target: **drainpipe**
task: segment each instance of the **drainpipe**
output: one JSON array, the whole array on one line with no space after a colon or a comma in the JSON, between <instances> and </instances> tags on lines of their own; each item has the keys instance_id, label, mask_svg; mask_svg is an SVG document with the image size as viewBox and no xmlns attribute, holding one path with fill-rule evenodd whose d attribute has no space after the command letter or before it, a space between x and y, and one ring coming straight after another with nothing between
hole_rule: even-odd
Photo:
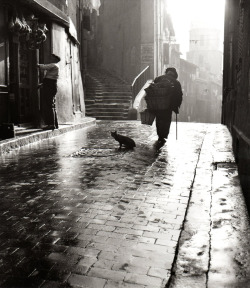
<instances>
[{"instance_id":1,"label":"drainpipe","mask_svg":"<svg viewBox=\"0 0 250 288\"><path fill-rule=\"evenodd\" d=\"M160 15L159 14L159 0L154 0L154 77L158 76L159 66L159 32L160 34L159 27L159 19Z\"/></svg>"},{"instance_id":2,"label":"drainpipe","mask_svg":"<svg viewBox=\"0 0 250 288\"><path fill-rule=\"evenodd\" d=\"M157 0L154 0L154 77L153 77L154 79L157 75L158 66L157 59L158 44L157 41L157 29L158 31L157 26Z\"/></svg>"},{"instance_id":3,"label":"drainpipe","mask_svg":"<svg viewBox=\"0 0 250 288\"><path fill-rule=\"evenodd\" d=\"M118 76L121 76L124 80L124 66L125 44L125 33L124 29L125 23L125 19L124 15L122 15L123 19L122 17L122 43L121 60L121 75ZM123 13L125 11L125 7L124 0L122 0L122 9Z\"/></svg>"},{"instance_id":4,"label":"drainpipe","mask_svg":"<svg viewBox=\"0 0 250 288\"><path fill-rule=\"evenodd\" d=\"M81 58L82 54L81 52L81 48L82 42L81 44L82 39L82 35L81 22L81 1L79 0L78 3L78 31L76 32L79 32L78 39L80 43L79 50L79 59L83 59ZM80 68L82 72L81 62L80 60Z\"/></svg>"},{"instance_id":5,"label":"drainpipe","mask_svg":"<svg viewBox=\"0 0 250 288\"><path fill-rule=\"evenodd\" d=\"M82 81L83 89L83 94L84 94L83 98L85 95L84 87L85 83L85 75L83 75L83 56L82 49L83 45L82 38L82 15L81 0L79 0L78 5L79 5L78 10L78 33L79 31L78 39L80 43L80 44L78 47L79 50L78 50L80 70L80 77L81 75L79 82ZM79 92L78 107L78 111L82 111L82 109L80 97L80 93Z\"/></svg>"},{"instance_id":6,"label":"drainpipe","mask_svg":"<svg viewBox=\"0 0 250 288\"><path fill-rule=\"evenodd\" d=\"M73 68L72 61L73 60L72 53L72 44L70 40L70 61L69 65L70 63L71 75L71 84L72 88L71 86L72 94L72 111L74 116L75 114L76 109L75 105L75 102L74 89L75 91L74 86L73 72Z\"/></svg>"}]
</instances>

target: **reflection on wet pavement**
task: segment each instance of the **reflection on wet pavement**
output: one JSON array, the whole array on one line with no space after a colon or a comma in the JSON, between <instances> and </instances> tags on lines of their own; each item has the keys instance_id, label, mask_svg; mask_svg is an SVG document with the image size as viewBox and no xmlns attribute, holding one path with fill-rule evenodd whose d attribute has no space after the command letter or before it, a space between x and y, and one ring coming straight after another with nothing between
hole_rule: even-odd
<instances>
[{"instance_id":1,"label":"reflection on wet pavement","mask_svg":"<svg viewBox=\"0 0 250 288\"><path fill-rule=\"evenodd\" d=\"M178 145L182 145L186 142L188 155L177 154L175 144L157 152L153 144L157 138L153 127L138 124L138 122L99 122L97 127L70 132L61 136L24 147L1 157L0 220L0 256L0 287L40 287L40 285L52 285L47 287L57 287L66 281L72 285L76 285L78 275L86 275L101 280L100 270L112 264L112 270L123 273L117 278L133 282L132 271L147 269L148 272L157 262L164 273L160 278L148 274L147 279L152 287L159 287L170 269L172 262L162 258L162 251L173 254L182 220L185 210L186 201L193 178L193 173L197 159L196 152L200 147L204 133L203 127L196 135L197 141L188 142L184 139ZM111 129L135 139L137 145L134 150L118 150L117 142L110 136ZM190 171L188 179L183 177L183 182L174 183L176 178L185 174L185 165L189 165ZM159 243L157 251L151 247L154 243ZM103 282L99 286L88 286L98 288L104 286ZM119 255L123 255L123 260L119 259ZM145 256L147 264L144 268ZM174 230L171 234L168 229ZM147 254L144 250L146 244Z\"/></svg>"}]
</instances>

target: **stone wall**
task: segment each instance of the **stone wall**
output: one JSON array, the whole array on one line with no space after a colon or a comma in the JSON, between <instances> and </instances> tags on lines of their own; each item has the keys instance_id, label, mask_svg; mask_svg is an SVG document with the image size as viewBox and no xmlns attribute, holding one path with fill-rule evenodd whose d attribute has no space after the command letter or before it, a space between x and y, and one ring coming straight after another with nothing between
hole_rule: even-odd
<instances>
[{"instance_id":1,"label":"stone wall","mask_svg":"<svg viewBox=\"0 0 250 288\"><path fill-rule=\"evenodd\" d=\"M48 0L48 1L60 10L65 13L67 13L68 7L68 3L69 1L67 0ZM71 1L69 2L74 2L74 0L69 0Z\"/></svg>"},{"instance_id":2,"label":"stone wall","mask_svg":"<svg viewBox=\"0 0 250 288\"><path fill-rule=\"evenodd\" d=\"M50 28L50 36L44 45L43 53L45 62L48 61L50 53L53 53L61 57L60 66L60 76L58 80L57 104L57 108L59 124L62 123L71 123L79 120L86 115L85 114L84 94L81 73L80 66L79 51L78 34L77 32L79 24L79 9L77 0L68 1L67 6L65 1L48 0L59 9L65 11L69 14L69 28L65 27L58 23L51 21Z\"/></svg>"},{"instance_id":3,"label":"stone wall","mask_svg":"<svg viewBox=\"0 0 250 288\"><path fill-rule=\"evenodd\" d=\"M250 199L250 195L249 191L250 185L250 105L250 82L249 78L250 66L250 20L249 16L250 10L250 3L247 1L237 1L236 0L227 2L225 14L225 24L224 59L223 100L222 119L223 123L227 125L233 136L233 144L235 156L238 164L239 172L243 189L246 193L246 198ZM249 204L250 207L250 201L248 200Z\"/></svg>"},{"instance_id":4,"label":"stone wall","mask_svg":"<svg viewBox=\"0 0 250 288\"><path fill-rule=\"evenodd\" d=\"M128 0L124 1L116 0L110 0L108 1L102 1L100 9L100 16L98 16L98 24L96 34L97 38L96 42L102 55L101 56L102 62L98 64L116 74L120 77L130 82L137 74L140 69L140 56L141 30L140 17L141 13L140 8L140 1Z\"/></svg>"}]
</instances>

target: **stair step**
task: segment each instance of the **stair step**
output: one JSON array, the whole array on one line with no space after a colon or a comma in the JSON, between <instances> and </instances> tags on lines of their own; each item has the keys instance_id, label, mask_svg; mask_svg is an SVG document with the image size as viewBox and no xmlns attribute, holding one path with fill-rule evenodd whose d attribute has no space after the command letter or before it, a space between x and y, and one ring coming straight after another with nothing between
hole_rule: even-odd
<instances>
[{"instance_id":1,"label":"stair step","mask_svg":"<svg viewBox=\"0 0 250 288\"><path fill-rule=\"evenodd\" d=\"M93 89L88 88L86 92L86 93L93 94L117 94L132 95L131 91L119 88L120 89L110 89L102 88L104 89L91 88Z\"/></svg>"},{"instance_id":2,"label":"stair step","mask_svg":"<svg viewBox=\"0 0 250 288\"><path fill-rule=\"evenodd\" d=\"M126 121L129 119L127 118L121 118L107 117L96 117L95 116L96 120L99 120L102 121L100 120L105 121Z\"/></svg>"},{"instance_id":3,"label":"stair step","mask_svg":"<svg viewBox=\"0 0 250 288\"><path fill-rule=\"evenodd\" d=\"M96 118L100 116L100 117L109 116L113 118L116 117L116 118L120 118L123 117L121 118L127 117L128 113L120 113L122 112L116 113L107 113L95 112L91 112L87 111L89 112L86 111L86 115L89 117Z\"/></svg>"},{"instance_id":4,"label":"stair step","mask_svg":"<svg viewBox=\"0 0 250 288\"><path fill-rule=\"evenodd\" d=\"M117 91L113 91L99 90L95 90L91 91L87 91L86 94L104 95L114 95L118 96L123 95L130 96L132 95L131 92L127 91L120 91L122 90Z\"/></svg>"},{"instance_id":5,"label":"stair step","mask_svg":"<svg viewBox=\"0 0 250 288\"><path fill-rule=\"evenodd\" d=\"M95 100L97 101L93 102L86 100L85 102L85 106L89 106L91 105L96 107L101 106L105 106L107 107L113 105L119 107L125 107L130 106L131 101L122 101L122 100L120 101L116 99L114 100L110 100L106 99L106 100L97 99Z\"/></svg>"},{"instance_id":6,"label":"stair step","mask_svg":"<svg viewBox=\"0 0 250 288\"><path fill-rule=\"evenodd\" d=\"M85 104L88 103L88 104L92 104L92 106L95 102L95 99L85 98Z\"/></svg>"},{"instance_id":7,"label":"stair step","mask_svg":"<svg viewBox=\"0 0 250 288\"><path fill-rule=\"evenodd\" d=\"M87 114L93 117L104 116L108 116L117 117L124 116L128 114L127 112L119 112L121 111L115 112L111 112L103 111L105 112L91 111L92 112L88 111Z\"/></svg>"},{"instance_id":8,"label":"stair step","mask_svg":"<svg viewBox=\"0 0 250 288\"><path fill-rule=\"evenodd\" d=\"M85 107L86 109L96 111L126 111L128 110L128 106L117 106L119 105L107 106L103 107L97 106L93 106L89 105Z\"/></svg>"},{"instance_id":9,"label":"stair step","mask_svg":"<svg viewBox=\"0 0 250 288\"><path fill-rule=\"evenodd\" d=\"M126 116L123 117L123 116L118 117L114 116L97 116L93 118L96 118L98 120L114 120L112 121L117 120L128 120L128 117Z\"/></svg>"},{"instance_id":10,"label":"stair step","mask_svg":"<svg viewBox=\"0 0 250 288\"><path fill-rule=\"evenodd\" d=\"M96 103L93 105L94 104L89 104L85 105L86 108L89 107L96 109L125 109L129 106L128 105L121 103L120 104L116 103L107 103L109 104L103 103Z\"/></svg>"},{"instance_id":11,"label":"stair step","mask_svg":"<svg viewBox=\"0 0 250 288\"><path fill-rule=\"evenodd\" d=\"M126 102L130 102L131 100L130 96L129 98L127 97L122 97L106 96L99 96L94 98L96 99L94 100L101 101L106 101L104 100L112 101L116 101L120 102L122 101Z\"/></svg>"},{"instance_id":12,"label":"stair step","mask_svg":"<svg viewBox=\"0 0 250 288\"><path fill-rule=\"evenodd\" d=\"M127 105L110 105L105 104L105 106L103 105L85 105L86 109L99 110L105 110L118 111L116 110L121 111L125 111L123 110L127 111L129 106Z\"/></svg>"},{"instance_id":13,"label":"stair step","mask_svg":"<svg viewBox=\"0 0 250 288\"><path fill-rule=\"evenodd\" d=\"M130 105L130 101L121 100L115 99L117 100L109 99L111 100L107 99L103 100L104 101L100 100L97 99L95 103L100 104L100 103L107 104L119 104L123 103L127 105L128 106Z\"/></svg>"},{"instance_id":14,"label":"stair step","mask_svg":"<svg viewBox=\"0 0 250 288\"><path fill-rule=\"evenodd\" d=\"M91 98L89 99L94 98L92 99L99 98L107 98L122 99L130 99L132 98L131 95L127 95L121 94L120 95L114 94L105 94L107 95L103 94L86 94L86 98Z\"/></svg>"},{"instance_id":15,"label":"stair step","mask_svg":"<svg viewBox=\"0 0 250 288\"><path fill-rule=\"evenodd\" d=\"M86 113L93 115L119 115L117 116L125 114L129 113L125 110L100 110L90 109L86 109Z\"/></svg>"}]
</instances>

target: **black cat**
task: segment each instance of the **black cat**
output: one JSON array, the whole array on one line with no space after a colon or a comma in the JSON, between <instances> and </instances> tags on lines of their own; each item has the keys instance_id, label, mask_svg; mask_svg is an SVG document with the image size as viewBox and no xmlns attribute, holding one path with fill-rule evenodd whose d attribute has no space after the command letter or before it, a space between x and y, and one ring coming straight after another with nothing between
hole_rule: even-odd
<instances>
[{"instance_id":1,"label":"black cat","mask_svg":"<svg viewBox=\"0 0 250 288\"><path fill-rule=\"evenodd\" d=\"M111 132L111 136L117 141L118 141L120 145L119 149L121 149L121 148L123 144L126 148L131 149L132 149L137 146L136 145L134 140L126 136L121 135L116 132L118 131L113 131L115 132Z\"/></svg>"}]
</instances>

